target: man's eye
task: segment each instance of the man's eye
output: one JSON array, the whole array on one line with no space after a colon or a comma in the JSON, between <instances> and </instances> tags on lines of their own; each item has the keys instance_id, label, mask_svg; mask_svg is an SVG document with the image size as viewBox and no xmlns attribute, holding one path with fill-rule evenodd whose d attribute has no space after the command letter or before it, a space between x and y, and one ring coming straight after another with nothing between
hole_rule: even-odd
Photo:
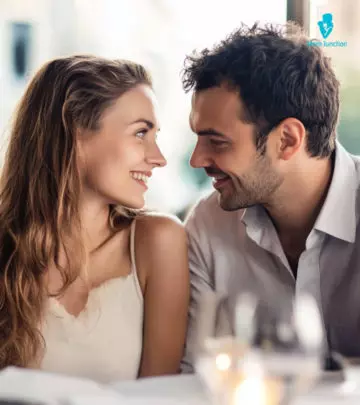
<instances>
[{"instance_id":1,"label":"man's eye","mask_svg":"<svg viewBox=\"0 0 360 405\"><path fill-rule=\"evenodd\" d=\"M227 142L221 140L211 139L210 140L210 144L214 146L223 146L227 145Z\"/></svg>"}]
</instances>

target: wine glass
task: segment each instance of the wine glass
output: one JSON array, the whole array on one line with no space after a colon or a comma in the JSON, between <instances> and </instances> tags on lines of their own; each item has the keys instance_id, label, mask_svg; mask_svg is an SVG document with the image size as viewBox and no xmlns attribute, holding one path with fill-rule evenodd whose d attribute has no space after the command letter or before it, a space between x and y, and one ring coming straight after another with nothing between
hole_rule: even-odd
<instances>
[{"instance_id":1,"label":"wine glass","mask_svg":"<svg viewBox=\"0 0 360 405\"><path fill-rule=\"evenodd\" d=\"M307 391L320 375L323 350L323 332L320 314L313 298L306 295L299 296L294 302L292 308L283 308L279 306L272 306L268 303L260 300L253 294L245 292L235 297L220 296L215 293L207 293L200 302L198 317L198 350L195 365L196 370L207 386L214 403L224 405L247 404L258 405L289 404L293 398Z\"/></svg>"}]
</instances>

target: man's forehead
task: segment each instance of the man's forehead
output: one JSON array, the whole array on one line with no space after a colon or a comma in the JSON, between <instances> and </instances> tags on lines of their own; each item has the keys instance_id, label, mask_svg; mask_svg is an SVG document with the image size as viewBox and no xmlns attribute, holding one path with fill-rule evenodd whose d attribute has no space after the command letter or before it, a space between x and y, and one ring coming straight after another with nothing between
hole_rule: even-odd
<instances>
[{"instance_id":1,"label":"man's forehead","mask_svg":"<svg viewBox=\"0 0 360 405\"><path fill-rule=\"evenodd\" d=\"M205 125L209 125L215 122L221 123L222 121L227 122L230 120L235 120L239 118L240 110L240 102L238 93L221 87L216 87L193 93L192 98L192 108L190 118L192 125L196 125L200 123Z\"/></svg>"},{"instance_id":2,"label":"man's forehead","mask_svg":"<svg viewBox=\"0 0 360 405\"><path fill-rule=\"evenodd\" d=\"M221 105L232 106L236 107L239 103L239 94L236 90L231 90L224 86L219 86L194 92L192 96L192 105L199 107L206 107L208 108L213 106L215 107Z\"/></svg>"}]
</instances>

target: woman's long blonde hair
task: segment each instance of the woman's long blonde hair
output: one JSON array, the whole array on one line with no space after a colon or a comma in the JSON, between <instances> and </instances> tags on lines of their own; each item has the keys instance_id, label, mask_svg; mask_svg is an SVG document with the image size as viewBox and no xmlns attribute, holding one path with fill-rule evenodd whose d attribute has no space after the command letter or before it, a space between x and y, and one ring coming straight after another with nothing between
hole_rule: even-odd
<instances>
[{"instance_id":1,"label":"woman's long blonde hair","mask_svg":"<svg viewBox=\"0 0 360 405\"><path fill-rule=\"evenodd\" d=\"M77 163L76 128L97 130L102 112L125 92L140 84L151 85L151 79L143 66L127 61L102 59L89 56L75 56L54 60L43 66L30 83L18 107L8 147L0 184L0 369L9 365L28 366L33 362L43 345L40 327L46 295L46 287L43 280L45 271L50 263L56 266L63 279L62 291L76 279L84 260L84 253L78 208L79 195L81 186ZM117 213L115 207L110 207L110 224L115 228L130 217ZM59 260L59 249L65 253L66 265L61 266Z\"/></svg>"}]
</instances>

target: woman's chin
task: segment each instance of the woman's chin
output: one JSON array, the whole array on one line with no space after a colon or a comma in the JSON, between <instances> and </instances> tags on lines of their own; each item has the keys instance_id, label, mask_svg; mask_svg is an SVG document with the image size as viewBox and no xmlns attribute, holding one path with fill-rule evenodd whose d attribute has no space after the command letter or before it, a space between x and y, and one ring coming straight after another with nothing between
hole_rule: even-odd
<instances>
[{"instance_id":1,"label":"woman's chin","mask_svg":"<svg viewBox=\"0 0 360 405\"><path fill-rule=\"evenodd\" d=\"M129 199L125 201L118 202L117 206L122 207L133 210L139 210L143 209L145 205L145 201L144 198L141 198L137 199Z\"/></svg>"}]
</instances>

